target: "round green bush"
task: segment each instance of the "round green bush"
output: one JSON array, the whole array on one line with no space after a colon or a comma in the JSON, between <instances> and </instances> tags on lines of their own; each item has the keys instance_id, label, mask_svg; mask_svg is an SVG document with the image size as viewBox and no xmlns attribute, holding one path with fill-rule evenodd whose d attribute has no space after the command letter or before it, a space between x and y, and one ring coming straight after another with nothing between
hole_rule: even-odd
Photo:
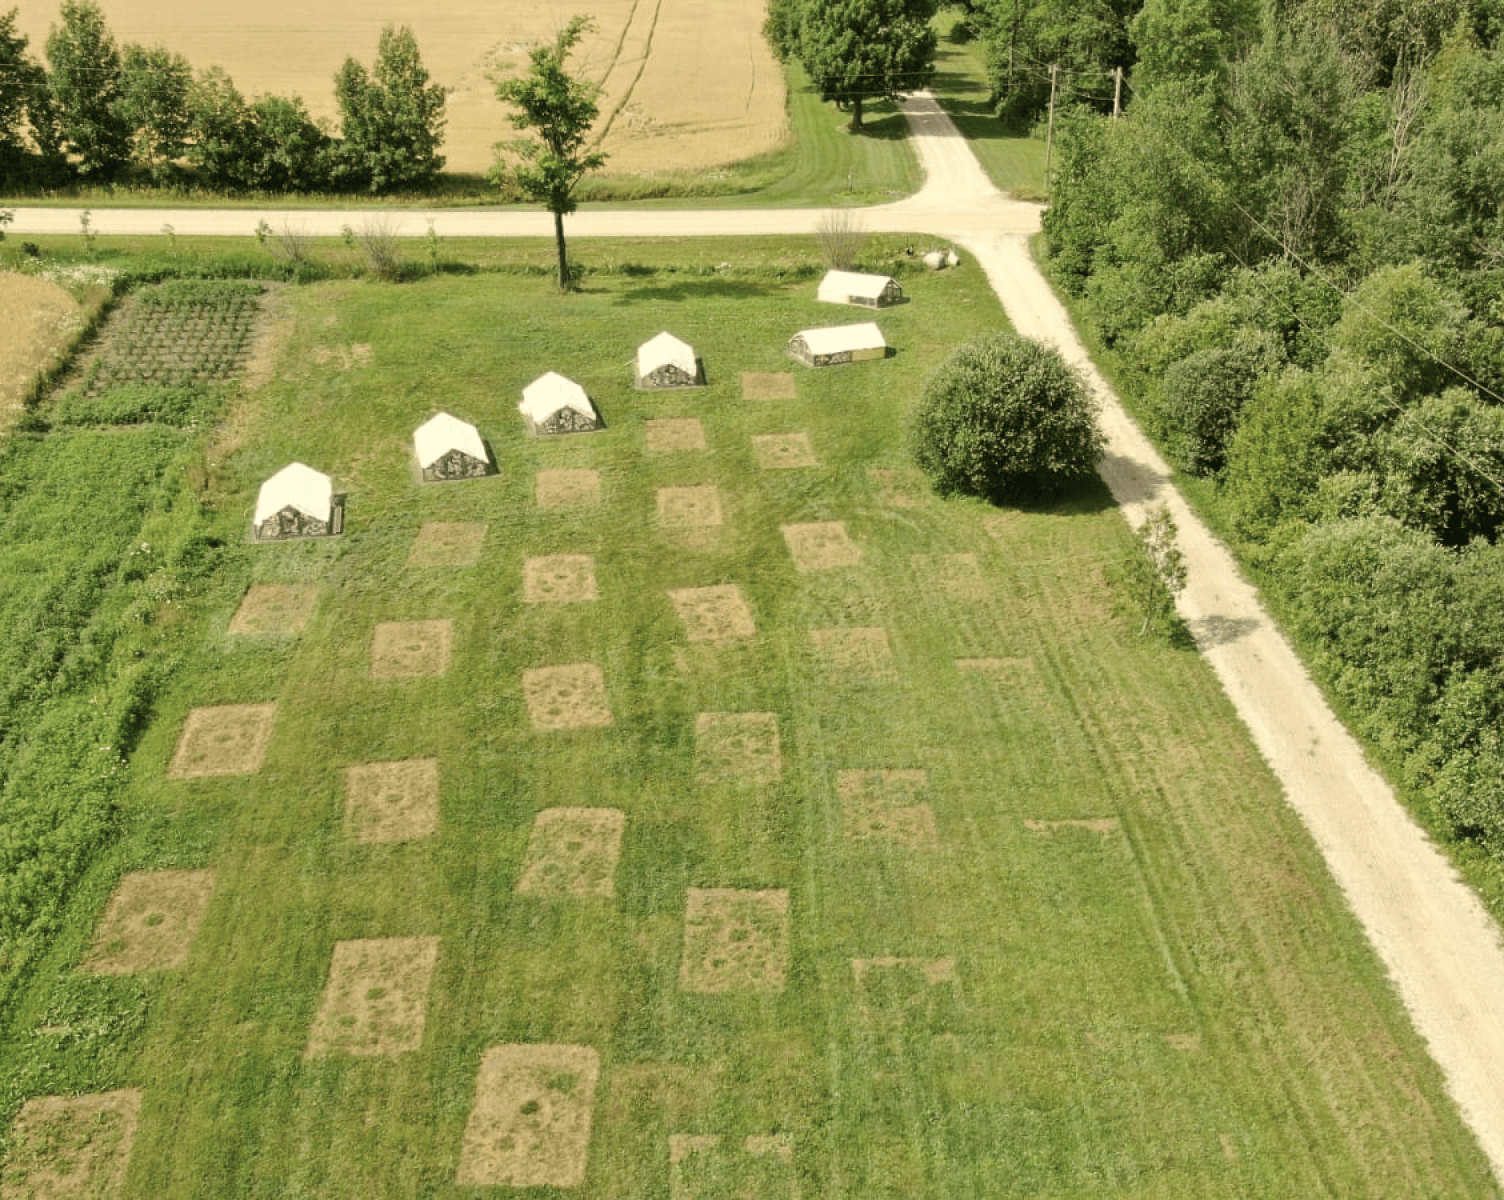
<instances>
[{"instance_id":1,"label":"round green bush","mask_svg":"<svg viewBox=\"0 0 1504 1200\"><path fill-rule=\"evenodd\" d=\"M908 435L912 458L938 493L974 495L995 503L1048 498L1092 476L1105 446L1092 396L1082 377L1053 348L1010 334L997 334L962 345L941 365L926 384L922 398L910 416Z\"/></svg>"}]
</instances>

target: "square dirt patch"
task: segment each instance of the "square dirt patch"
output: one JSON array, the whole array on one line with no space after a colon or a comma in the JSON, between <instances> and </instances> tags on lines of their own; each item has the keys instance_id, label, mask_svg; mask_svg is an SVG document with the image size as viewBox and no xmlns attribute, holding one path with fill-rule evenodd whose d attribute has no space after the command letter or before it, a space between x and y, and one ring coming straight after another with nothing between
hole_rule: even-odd
<instances>
[{"instance_id":1,"label":"square dirt patch","mask_svg":"<svg viewBox=\"0 0 1504 1200\"><path fill-rule=\"evenodd\" d=\"M756 632L753 616L738 587L733 584L708 587L672 590L668 593L690 641L719 641L753 637Z\"/></svg>"},{"instance_id":2,"label":"square dirt patch","mask_svg":"<svg viewBox=\"0 0 1504 1200\"><path fill-rule=\"evenodd\" d=\"M371 675L375 678L405 678L443 675L447 670L451 651L452 621L448 619L377 623L373 634L371 646Z\"/></svg>"},{"instance_id":3,"label":"square dirt patch","mask_svg":"<svg viewBox=\"0 0 1504 1200\"><path fill-rule=\"evenodd\" d=\"M359 1056L393 1056L421 1046L428 993L437 957L439 939L433 935L335 942L329 976L321 1004L310 1031L306 1057L339 1052Z\"/></svg>"},{"instance_id":4,"label":"square dirt patch","mask_svg":"<svg viewBox=\"0 0 1504 1200\"><path fill-rule=\"evenodd\" d=\"M213 889L214 873L209 870L162 870L125 874L104 910L90 954L81 965L96 974L118 975L144 971L180 969L186 963L190 946L201 923Z\"/></svg>"},{"instance_id":5,"label":"square dirt patch","mask_svg":"<svg viewBox=\"0 0 1504 1200\"><path fill-rule=\"evenodd\" d=\"M464 1133L456 1182L460 1186L545 1187L579 1187L585 1180L599 1062L595 1049L576 1045L522 1044L491 1047L483 1054L477 1076L473 1106Z\"/></svg>"},{"instance_id":6,"label":"square dirt patch","mask_svg":"<svg viewBox=\"0 0 1504 1200\"><path fill-rule=\"evenodd\" d=\"M683 955L679 981L681 990L700 993L716 993L736 991L781 991L785 985L788 961L789 923L788 891L784 890L689 889L687 893Z\"/></svg>"},{"instance_id":7,"label":"square dirt patch","mask_svg":"<svg viewBox=\"0 0 1504 1200\"><path fill-rule=\"evenodd\" d=\"M842 804L843 827L847 837L856 840L882 840L909 847L932 847L938 839L931 805L916 799L926 787L927 774L924 770L904 769L900 770L842 770L837 773L837 791Z\"/></svg>"},{"instance_id":8,"label":"square dirt patch","mask_svg":"<svg viewBox=\"0 0 1504 1200\"><path fill-rule=\"evenodd\" d=\"M523 690L533 728L537 730L558 730L609 726L613 723L602 673L596 664L583 663L561 666L528 669L523 671Z\"/></svg>"},{"instance_id":9,"label":"square dirt patch","mask_svg":"<svg viewBox=\"0 0 1504 1200\"><path fill-rule=\"evenodd\" d=\"M723 518L718 489L714 486L661 488L657 490L657 518L660 525L667 527L709 527L722 525Z\"/></svg>"},{"instance_id":10,"label":"square dirt patch","mask_svg":"<svg viewBox=\"0 0 1504 1200\"><path fill-rule=\"evenodd\" d=\"M601 496L599 473L593 469L543 469L538 472L536 479L536 502L540 509L553 509L579 507L595 507L600 504Z\"/></svg>"},{"instance_id":11,"label":"square dirt patch","mask_svg":"<svg viewBox=\"0 0 1504 1200\"><path fill-rule=\"evenodd\" d=\"M610 808L551 808L538 813L532 830L517 891L545 896L590 897L610 897L614 895L614 875L625 825L625 813Z\"/></svg>"},{"instance_id":12,"label":"square dirt patch","mask_svg":"<svg viewBox=\"0 0 1504 1200\"><path fill-rule=\"evenodd\" d=\"M721 1200L728 1197L754 1197L758 1200L791 1200L799 1195L794 1166L794 1141L791 1135L749 1136L739 1143L719 1135L692 1135L676 1134L669 1137L671 1171L670 1200Z\"/></svg>"},{"instance_id":13,"label":"square dirt patch","mask_svg":"<svg viewBox=\"0 0 1504 1200\"><path fill-rule=\"evenodd\" d=\"M963 553L946 555L916 555L911 557L911 564L925 592L937 590L952 601L972 602L987 599L989 592L975 554Z\"/></svg>"},{"instance_id":14,"label":"square dirt patch","mask_svg":"<svg viewBox=\"0 0 1504 1200\"><path fill-rule=\"evenodd\" d=\"M892 682L897 676L886 631L880 627L841 627L809 630L810 641L816 657L828 672L842 679L863 682Z\"/></svg>"},{"instance_id":15,"label":"square dirt patch","mask_svg":"<svg viewBox=\"0 0 1504 1200\"><path fill-rule=\"evenodd\" d=\"M781 776L781 755L777 716L773 713L748 713L701 712L696 719L696 772L702 782L714 782L728 778L754 783L772 783Z\"/></svg>"},{"instance_id":16,"label":"square dirt patch","mask_svg":"<svg viewBox=\"0 0 1504 1200\"><path fill-rule=\"evenodd\" d=\"M785 469L813 467L818 465L807 435L803 433L755 435L751 440L756 465L763 469Z\"/></svg>"},{"instance_id":17,"label":"square dirt patch","mask_svg":"<svg viewBox=\"0 0 1504 1200\"><path fill-rule=\"evenodd\" d=\"M473 565L479 561L487 529L485 522L428 522L420 528L407 559L407 566L416 568Z\"/></svg>"},{"instance_id":18,"label":"square dirt patch","mask_svg":"<svg viewBox=\"0 0 1504 1200\"><path fill-rule=\"evenodd\" d=\"M289 634L301 632L310 618L318 596L318 587L311 584L253 584L247 591L229 626L229 632L237 634Z\"/></svg>"},{"instance_id":19,"label":"square dirt patch","mask_svg":"<svg viewBox=\"0 0 1504 1200\"><path fill-rule=\"evenodd\" d=\"M556 555L530 558L524 564L523 601L527 603L565 603L594 601L599 598L592 555Z\"/></svg>"},{"instance_id":20,"label":"square dirt patch","mask_svg":"<svg viewBox=\"0 0 1504 1200\"><path fill-rule=\"evenodd\" d=\"M804 573L820 570L841 568L857 565L861 558L861 550L848 536L844 522L823 522L819 523L784 525L781 529L797 570Z\"/></svg>"},{"instance_id":21,"label":"square dirt patch","mask_svg":"<svg viewBox=\"0 0 1504 1200\"><path fill-rule=\"evenodd\" d=\"M177 778L256 773L260 768L272 728L277 706L272 703L199 707L189 712L167 773L169 778Z\"/></svg>"},{"instance_id":22,"label":"square dirt patch","mask_svg":"<svg viewBox=\"0 0 1504 1200\"><path fill-rule=\"evenodd\" d=\"M916 507L923 501L926 493L926 482L922 473L912 469L893 469L869 468L868 478L877 490L879 503L891 507L905 508Z\"/></svg>"},{"instance_id":23,"label":"square dirt patch","mask_svg":"<svg viewBox=\"0 0 1504 1200\"><path fill-rule=\"evenodd\" d=\"M432 758L353 765L345 769L345 794L344 827L347 838L360 843L400 842L429 836L437 831L439 810L439 781L437 760Z\"/></svg>"},{"instance_id":24,"label":"square dirt patch","mask_svg":"<svg viewBox=\"0 0 1504 1200\"><path fill-rule=\"evenodd\" d=\"M66 1200L120 1196L138 1121L142 1095L139 1089L125 1089L96 1095L37 1097L25 1101L10 1130L10 1147L0 1188L3 1200Z\"/></svg>"},{"instance_id":25,"label":"square dirt patch","mask_svg":"<svg viewBox=\"0 0 1504 1200\"><path fill-rule=\"evenodd\" d=\"M707 445L702 424L698 418L660 418L648 420L644 423L646 449L651 452L686 450L704 450Z\"/></svg>"},{"instance_id":26,"label":"square dirt patch","mask_svg":"<svg viewBox=\"0 0 1504 1200\"><path fill-rule=\"evenodd\" d=\"M771 373L743 372L741 376L741 384L742 398L759 400L778 399L794 399L796 394L795 387L795 378L792 373L778 372Z\"/></svg>"},{"instance_id":27,"label":"square dirt patch","mask_svg":"<svg viewBox=\"0 0 1504 1200\"><path fill-rule=\"evenodd\" d=\"M855 984L860 988L865 986L871 973L894 969L912 970L918 973L928 985L949 984L957 982L956 963L954 958L925 959L901 957L876 957L863 959L852 959L851 963Z\"/></svg>"}]
</instances>

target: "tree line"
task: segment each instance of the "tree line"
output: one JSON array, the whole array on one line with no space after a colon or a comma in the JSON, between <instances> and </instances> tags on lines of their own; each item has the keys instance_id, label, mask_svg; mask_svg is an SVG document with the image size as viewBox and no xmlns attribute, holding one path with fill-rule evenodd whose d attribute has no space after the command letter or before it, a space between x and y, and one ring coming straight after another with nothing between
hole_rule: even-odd
<instances>
[{"instance_id":1,"label":"tree line","mask_svg":"<svg viewBox=\"0 0 1504 1200\"><path fill-rule=\"evenodd\" d=\"M1149 0L1095 11L1124 18L1125 112L1114 120L1100 95L1062 107L1046 229L1054 278L1083 305L1142 421L1180 471L1206 481L1195 489L1290 623L1342 706L1446 829L1504 861L1504 40L1504 5L1497 0L1279 0ZM978 0L990 6L982 24L996 31L999 13L1022 12L1019 46L1030 36L1029 16L1063 5Z\"/></svg>"},{"instance_id":2,"label":"tree line","mask_svg":"<svg viewBox=\"0 0 1504 1200\"><path fill-rule=\"evenodd\" d=\"M431 82L410 28L384 28L372 70L348 57L333 79L340 116L339 135L310 115L301 98L266 95L248 101L220 67L195 72L185 58L160 46L117 45L95 0L63 0L60 24L53 27L45 44L46 67L31 57L27 38L17 32L17 9L0 16L0 188L54 187L68 182L113 183L133 173L159 185L189 182L224 192L384 192L424 190L434 184L443 165L444 88Z\"/></svg>"}]
</instances>

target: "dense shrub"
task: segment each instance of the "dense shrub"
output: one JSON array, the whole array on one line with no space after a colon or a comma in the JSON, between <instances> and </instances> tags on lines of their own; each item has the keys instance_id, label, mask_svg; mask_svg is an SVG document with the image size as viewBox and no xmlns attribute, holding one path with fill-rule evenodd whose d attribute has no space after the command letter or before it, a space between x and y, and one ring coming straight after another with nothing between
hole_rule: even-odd
<instances>
[{"instance_id":1,"label":"dense shrub","mask_svg":"<svg viewBox=\"0 0 1504 1200\"><path fill-rule=\"evenodd\" d=\"M53 426L119 426L153 423L181 427L191 426L208 417L219 408L219 397L196 388L137 385L112 388L96 396L75 392L60 397L46 414Z\"/></svg>"},{"instance_id":2,"label":"dense shrub","mask_svg":"<svg viewBox=\"0 0 1504 1200\"><path fill-rule=\"evenodd\" d=\"M1246 344L1228 348L1212 348L1199 351L1171 365L1162 382L1163 418L1169 434L1169 450L1177 465L1194 475L1213 475L1223 470L1227 446L1237 428L1239 418L1266 366L1267 358L1257 347Z\"/></svg>"},{"instance_id":3,"label":"dense shrub","mask_svg":"<svg viewBox=\"0 0 1504 1200\"><path fill-rule=\"evenodd\" d=\"M939 493L974 495L996 502L1047 498L1092 475L1104 448L1093 399L1084 381L1053 348L1009 334L999 334L966 344L953 353L927 382L921 400L909 418L909 446L916 463Z\"/></svg>"}]
</instances>

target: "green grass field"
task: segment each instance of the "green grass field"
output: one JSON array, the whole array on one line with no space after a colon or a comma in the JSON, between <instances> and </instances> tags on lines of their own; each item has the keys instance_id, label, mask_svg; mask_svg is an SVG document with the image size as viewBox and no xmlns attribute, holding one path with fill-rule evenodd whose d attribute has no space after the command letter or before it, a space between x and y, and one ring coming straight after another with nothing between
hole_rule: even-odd
<instances>
[{"instance_id":1,"label":"green grass field","mask_svg":"<svg viewBox=\"0 0 1504 1200\"><path fill-rule=\"evenodd\" d=\"M181 659L130 761L117 832L78 888L28 989L12 1004L0 1061L7 1126L24 1098L135 1087L143 1098L123 1193L137 1197L475 1195L460 1177L482 1060L494 1046L590 1047L600 1074L551 1067L536 1098L496 1109L519 1145L554 1112L590 1114L584 1183L535 1196L1488 1195L1494 1180L1313 847L1199 656L1142 638L1107 580L1133 539L1101 487L1048 510L1004 510L932 498L907 471L901 422L927 375L957 343L1005 323L977 270L902 275L911 303L879 314L893 357L814 373L782 351L794 330L869 316L814 303L807 246L750 239L707 247L730 271L687 270L670 244L593 244L616 267L561 297L545 277L491 270L394 285L342 280L287 290L285 344L270 379L199 436L207 531L226 542L213 577L150 628ZM436 938L416 1046L390 1056L308 1052L311 1037L394 1034L321 1014L338 942ZM81 970L109 896L126 871L212 869L213 893L181 969L109 976ZM537 816L554 808L616 809L625 821L609 897L522 893ZM357 842L345 817L348 766L432 758L439 778L437 831L398 842ZM244 542L259 481L295 458L332 474L348 501L344 536L266 546ZM174 750L191 709L235 703L277 706L263 764L255 775L170 779ZM497 476L445 485L416 481L410 432L438 408L478 423L500 462ZM599 667L611 725L535 730L524 673L574 663ZM520 388L548 368L584 383L608 428L559 439L528 438L516 409ZM451 621L451 657L443 675L373 678L373 639L383 622ZM650 394L630 387L635 346L665 328L693 342L709 374L704 390ZM317 601L301 634L231 633L231 622L250 584L311 584ZM734 587L756 632L697 641L670 592ZM589 555L598 597L562 604L527 599L528 559ZM421 527L435 521L486 526L473 565L408 566ZM661 489L715 488L721 524L664 524ZM833 565L798 564L782 527L844 522ZM599 503L541 507L540 471L596 471ZM775 895L738 922L685 921L708 888ZM756 437L805 434L814 466L760 467ZM701 714L754 714L750 765L717 741ZM794 372L793 399L743 399L741 372ZM704 448L653 448L693 430L650 423L697 418ZM355 988L375 1012L398 983L381 977ZM569 1138L543 1139L534 1158L569 1166ZM897 243L875 241L867 265L894 269Z\"/></svg>"}]
</instances>

